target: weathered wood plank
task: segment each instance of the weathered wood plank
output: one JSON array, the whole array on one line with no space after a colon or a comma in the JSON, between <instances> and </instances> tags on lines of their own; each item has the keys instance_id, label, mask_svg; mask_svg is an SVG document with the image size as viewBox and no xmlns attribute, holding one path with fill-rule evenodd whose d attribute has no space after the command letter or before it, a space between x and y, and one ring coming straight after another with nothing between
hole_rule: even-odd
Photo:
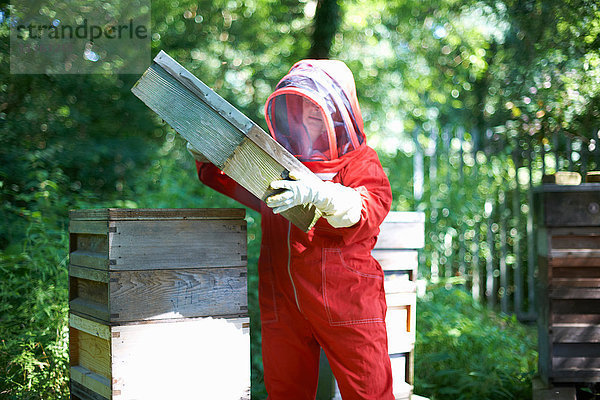
<instances>
[{"instance_id":1,"label":"weathered wood plank","mask_svg":"<svg viewBox=\"0 0 600 400\"><path fill-rule=\"evenodd\" d=\"M73 220L69 220L69 233L91 234L95 234L104 235L108 232L108 221L89 221Z\"/></svg>"},{"instance_id":2,"label":"weathered wood plank","mask_svg":"<svg viewBox=\"0 0 600 400\"><path fill-rule=\"evenodd\" d=\"M161 51L150 67L133 87L132 92L182 136L197 150L203 154L214 164L235 180L244 186L244 176L258 165L269 166L273 164L272 159L278 165L276 170L262 171L266 177L285 177L289 171L302 171L311 179L319 179L297 160L287 157L281 163L276 153L281 153L282 148L274 144L265 147L264 142L275 141L255 124L210 89L165 53ZM305 232L310 229L319 216L313 207L307 210L305 206L298 206L281 214ZM252 161L241 168L231 166L225 171L227 160L235 155L236 148L247 138L249 132L253 138L245 145L245 153ZM270 181L254 181L252 186L245 187L262 201L273 192L263 190L269 186ZM177 107L172 106L175 100ZM265 150L259 151L263 145Z\"/></svg>"},{"instance_id":3,"label":"weathered wood plank","mask_svg":"<svg viewBox=\"0 0 600 400\"><path fill-rule=\"evenodd\" d=\"M85 279L100 282L108 283L109 279L109 274L108 270L102 270L91 268L82 267L74 265L69 265L69 276L71 277Z\"/></svg>"},{"instance_id":4,"label":"weathered wood plank","mask_svg":"<svg viewBox=\"0 0 600 400\"><path fill-rule=\"evenodd\" d=\"M549 293L551 299L593 299L600 300L600 288L583 288L561 287L555 287L550 289Z\"/></svg>"},{"instance_id":5,"label":"weathered wood plank","mask_svg":"<svg viewBox=\"0 0 600 400\"><path fill-rule=\"evenodd\" d=\"M593 325L585 326L559 325L552 325L552 340L556 343L600 343L600 326Z\"/></svg>"},{"instance_id":6,"label":"weathered wood plank","mask_svg":"<svg viewBox=\"0 0 600 400\"><path fill-rule=\"evenodd\" d=\"M110 338L110 326L103 324L87 319L86 319L74 314L69 314L69 323L70 327L77 329L79 331L87 333L91 335L96 336L102 339L109 340Z\"/></svg>"},{"instance_id":7,"label":"weathered wood plank","mask_svg":"<svg viewBox=\"0 0 600 400\"><path fill-rule=\"evenodd\" d=\"M582 357L553 357L552 361L553 369L558 370L595 370L600 372L600 358Z\"/></svg>"},{"instance_id":8,"label":"weathered wood plank","mask_svg":"<svg viewBox=\"0 0 600 400\"><path fill-rule=\"evenodd\" d=\"M161 219L217 219L221 220L226 219L243 219L245 216L245 209L239 208L184 208L170 209L166 208L160 209L130 209L108 208L96 209L70 210L69 217L72 220L98 220L105 221Z\"/></svg>"},{"instance_id":9,"label":"weathered wood plank","mask_svg":"<svg viewBox=\"0 0 600 400\"><path fill-rule=\"evenodd\" d=\"M100 321L110 321L110 316L109 311L107 305L94 302L85 299L79 298L75 298L69 301L69 307L71 312L85 317L92 317Z\"/></svg>"},{"instance_id":10,"label":"weathered wood plank","mask_svg":"<svg viewBox=\"0 0 600 400\"><path fill-rule=\"evenodd\" d=\"M70 264L81 267L86 267L99 270L107 270L109 262L108 254L99 253L91 252L83 250L77 250L70 253L69 256Z\"/></svg>"},{"instance_id":11,"label":"weathered wood plank","mask_svg":"<svg viewBox=\"0 0 600 400\"><path fill-rule=\"evenodd\" d=\"M571 324L575 323L592 324L600 325L600 310L596 313L583 313L573 310L574 312L566 314L555 313L551 315L551 323L556 324Z\"/></svg>"},{"instance_id":12,"label":"weathered wood plank","mask_svg":"<svg viewBox=\"0 0 600 400\"><path fill-rule=\"evenodd\" d=\"M223 268L189 269L142 271L125 271L112 273L110 284L111 308L111 323L121 323L129 321L167 319L173 318L247 314L247 287L246 268Z\"/></svg>"},{"instance_id":13,"label":"weathered wood plank","mask_svg":"<svg viewBox=\"0 0 600 400\"><path fill-rule=\"evenodd\" d=\"M596 287L596 288L600 287L600 278L595 279L593 278L553 278L552 283L555 286L559 286L582 287L590 287L588 288Z\"/></svg>"},{"instance_id":14,"label":"weathered wood plank","mask_svg":"<svg viewBox=\"0 0 600 400\"><path fill-rule=\"evenodd\" d=\"M112 399L112 393L110 387L110 380L104 377L92 372L87 369L80 366L71 366L71 380L78 383L84 387L92 391L97 393L104 398L108 399Z\"/></svg>"},{"instance_id":15,"label":"weathered wood plank","mask_svg":"<svg viewBox=\"0 0 600 400\"><path fill-rule=\"evenodd\" d=\"M71 291L70 296L70 300L73 300L77 298L96 303L108 307L109 297L107 283L74 277L70 277L70 285Z\"/></svg>"},{"instance_id":16,"label":"weathered wood plank","mask_svg":"<svg viewBox=\"0 0 600 400\"><path fill-rule=\"evenodd\" d=\"M552 250L568 250L574 252L584 250L595 250L600 251L600 232L596 231L595 234L576 234L576 233L568 235L552 235L550 242Z\"/></svg>"},{"instance_id":17,"label":"weathered wood plank","mask_svg":"<svg viewBox=\"0 0 600 400\"><path fill-rule=\"evenodd\" d=\"M600 257L592 257L594 256L586 257L579 257L571 255L570 257L550 258L548 260L548 265L551 267L571 267L569 266L578 267L596 267L600 268Z\"/></svg>"},{"instance_id":18,"label":"weathered wood plank","mask_svg":"<svg viewBox=\"0 0 600 400\"><path fill-rule=\"evenodd\" d=\"M289 170L281 166L279 161L273 158L248 138L245 138L226 161L222 169L228 175L235 178L235 180L262 200L276 192L269 188L270 183L274 180L286 178ZM284 212L282 215L287 218L294 218L300 221L308 221L308 225L312 227L321 215L314 205L308 206L294 207L294 215L289 217ZM307 176L318 179L311 171L309 175L304 171ZM254 168L248 168L248 164L254 166Z\"/></svg>"},{"instance_id":19,"label":"weathered wood plank","mask_svg":"<svg viewBox=\"0 0 600 400\"><path fill-rule=\"evenodd\" d=\"M111 360L110 341L75 329L70 329L71 335L70 339L73 343L72 346L76 347L78 351L78 359L71 362L76 366L82 367L105 378L110 381L111 373Z\"/></svg>"},{"instance_id":20,"label":"weathered wood plank","mask_svg":"<svg viewBox=\"0 0 600 400\"><path fill-rule=\"evenodd\" d=\"M121 221L115 225L116 231L109 234L109 244L110 270L170 269L177 268L224 267L245 266L247 262L246 221L168 220L157 221L145 220L143 221Z\"/></svg>"},{"instance_id":21,"label":"weathered wood plank","mask_svg":"<svg viewBox=\"0 0 600 400\"><path fill-rule=\"evenodd\" d=\"M103 234L94 234L74 233L76 234L71 233L74 242L73 245L74 246L73 251L76 250L84 251L94 253L99 253L105 256L107 255L108 246L108 242L106 232L101 233Z\"/></svg>"}]
</instances>

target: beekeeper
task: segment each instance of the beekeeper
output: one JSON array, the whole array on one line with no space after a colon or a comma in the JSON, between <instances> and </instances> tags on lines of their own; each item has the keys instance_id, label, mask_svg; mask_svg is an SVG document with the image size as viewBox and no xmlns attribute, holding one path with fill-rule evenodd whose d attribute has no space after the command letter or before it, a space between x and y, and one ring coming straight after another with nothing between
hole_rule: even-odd
<instances>
[{"instance_id":1,"label":"beekeeper","mask_svg":"<svg viewBox=\"0 0 600 400\"><path fill-rule=\"evenodd\" d=\"M314 399L317 389L320 349L324 349L344 399L393 399L391 368L387 347L385 320L386 308L382 269L371 253L379 233L379 227L390 208L392 198L390 185L375 151L367 145L352 73L343 62L330 60L303 60L294 65L266 101L265 116L272 137L320 177L322 181L307 180L292 171L289 180L278 180L271 183L272 189L284 189L281 193L268 197L265 204L198 155L197 167L200 180L209 186L235 199L261 213L262 241L258 268L264 374L266 388L271 400ZM299 204L314 204L324 215L309 232L303 232L278 213Z\"/></svg>"}]
</instances>

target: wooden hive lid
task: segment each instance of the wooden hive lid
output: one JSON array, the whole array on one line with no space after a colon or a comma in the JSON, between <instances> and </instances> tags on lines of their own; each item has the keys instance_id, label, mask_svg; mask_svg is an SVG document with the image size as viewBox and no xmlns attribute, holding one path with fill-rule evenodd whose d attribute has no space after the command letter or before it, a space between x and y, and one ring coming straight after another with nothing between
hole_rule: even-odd
<instances>
[{"instance_id":1,"label":"wooden hive lid","mask_svg":"<svg viewBox=\"0 0 600 400\"><path fill-rule=\"evenodd\" d=\"M244 219L245 215L245 209L241 208L184 208L170 209L166 208L162 209L142 209L100 208L102 209L93 209L69 210L69 218L72 220L109 220L113 221L120 220L162 220L166 219L173 220L196 219L216 220L229 220Z\"/></svg>"}]
</instances>

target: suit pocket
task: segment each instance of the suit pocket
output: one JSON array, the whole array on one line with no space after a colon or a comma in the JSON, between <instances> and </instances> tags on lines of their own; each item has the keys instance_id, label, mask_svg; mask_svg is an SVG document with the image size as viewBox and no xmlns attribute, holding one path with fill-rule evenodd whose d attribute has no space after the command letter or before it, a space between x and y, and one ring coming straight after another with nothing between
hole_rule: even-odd
<instances>
[{"instance_id":1,"label":"suit pocket","mask_svg":"<svg viewBox=\"0 0 600 400\"><path fill-rule=\"evenodd\" d=\"M262 323L276 322L278 320L275 296L273 267L269 247L262 247L260 257L258 268L259 272L259 283L258 287L259 291L259 301L261 320Z\"/></svg>"},{"instance_id":2,"label":"suit pocket","mask_svg":"<svg viewBox=\"0 0 600 400\"><path fill-rule=\"evenodd\" d=\"M372 274L362 272L346 264L340 249L330 249L324 248L323 253L322 264L323 298L330 325L349 325L384 321L385 305L382 274Z\"/></svg>"}]
</instances>

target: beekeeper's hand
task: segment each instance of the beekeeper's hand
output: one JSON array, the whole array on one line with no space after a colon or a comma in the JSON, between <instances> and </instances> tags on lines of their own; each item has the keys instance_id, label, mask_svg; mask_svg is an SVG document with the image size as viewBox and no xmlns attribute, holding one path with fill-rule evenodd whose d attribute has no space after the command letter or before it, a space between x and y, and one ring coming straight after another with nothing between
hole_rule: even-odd
<instances>
[{"instance_id":1,"label":"beekeeper's hand","mask_svg":"<svg viewBox=\"0 0 600 400\"><path fill-rule=\"evenodd\" d=\"M273 209L274 213L278 214L295 206L305 204L314 204L321 212L331 225L337 228L349 227L355 224L360 220L362 205L361 195L355 190L337 183L322 181L318 179L307 179L298 174L289 173L292 180L275 180L269 185L273 189L285 189L284 192L266 198L266 204Z\"/></svg>"},{"instance_id":2,"label":"beekeeper's hand","mask_svg":"<svg viewBox=\"0 0 600 400\"><path fill-rule=\"evenodd\" d=\"M210 162L203 154L198 151L188 142L187 141L186 147L189 153L194 157L196 161L203 163L210 163Z\"/></svg>"}]
</instances>

